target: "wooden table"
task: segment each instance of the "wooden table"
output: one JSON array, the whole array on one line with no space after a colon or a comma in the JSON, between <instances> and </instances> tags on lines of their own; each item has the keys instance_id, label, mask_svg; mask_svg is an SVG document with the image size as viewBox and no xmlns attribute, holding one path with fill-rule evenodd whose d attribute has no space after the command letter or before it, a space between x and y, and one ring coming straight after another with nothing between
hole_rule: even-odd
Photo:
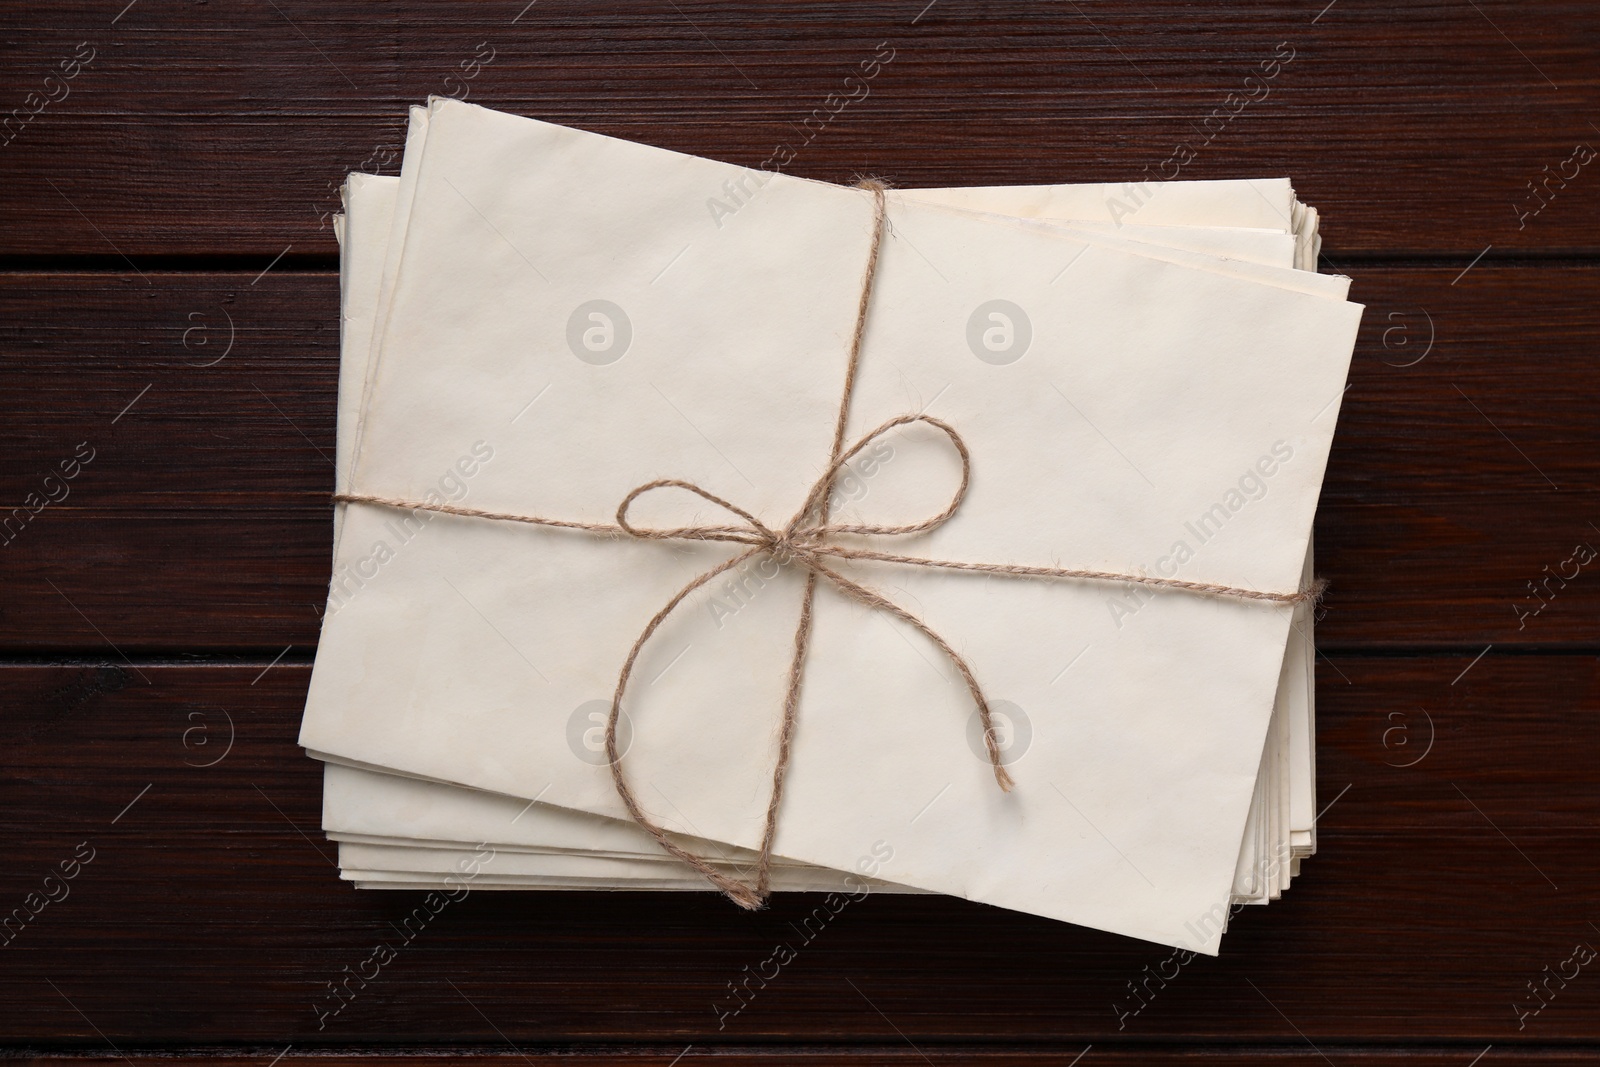
<instances>
[{"instance_id":1,"label":"wooden table","mask_svg":"<svg viewBox=\"0 0 1600 1067\"><path fill-rule=\"evenodd\" d=\"M0 499L11 516L0 551L1 912L45 902L0 946L0 1041L22 1059L339 1062L372 1052L430 1062L728 1063L1468 1064L1600 1062L1600 964L1577 965L1600 941L1599 561L1580 562L1600 544L1600 164L1600 12L1593 4L1347 0L1209 4L919 0L736 7L697 0L376 5L350 0L73 0L6 7L0 315ZM1292 175L1301 198L1324 211L1325 270L1348 273L1367 310L1316 530L1319 568L1333 583L1318 630L1320 851L1282 902L1238 916L1222 956L1173 969L1151 945L952 900L875 897L850 908L720 1030L715 1005L815 901L792 896L751 917L708 895L476 894L449 908L321 1029L315 1007L417 901L410 893L355 893L337 880L318 828L320 770L294 744L328 580L338 282L330 218L345 171L396 172L406 106L440 94L752 166L789 142L794 173L839 182L865 171L907 186L1139 180L1188 145L1184 179ZM869 91L805 139L806 120L883 41L892 52Z\"/></svg>"}]
</instances>

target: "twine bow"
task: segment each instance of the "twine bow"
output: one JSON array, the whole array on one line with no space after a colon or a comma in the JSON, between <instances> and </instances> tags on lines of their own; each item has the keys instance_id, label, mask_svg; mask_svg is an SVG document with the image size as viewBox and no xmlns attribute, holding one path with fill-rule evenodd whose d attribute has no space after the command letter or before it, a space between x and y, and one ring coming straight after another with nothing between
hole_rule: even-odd
<instances>
[{"instance_id":1,"label":"twine bow","mask_svg":"<svg viewBox=\"0 0 1600 1067\"><path fill-rule=\"evenodd\" d=\"M1285 604L1315 600L1323 584L1293 592L1277 592L1129 573L926 558L837 543L840 535L894 536L928 532L946 523L960 507L970 482L971 456L959 434L945 422L924 414L903 415L886 421L845 449L843 442L886 220L885 184L865 180L857 185L874 196L873 228L829 463L794 517L780 529L773 529L748 511L688 481L666 478L635 487L619 505L615 524L582 522L353 493L335 494L334 501L426 511L653 540L725 542L749 547L687 583L654 615L634 643L619 674L605 733L606 750L616 790L632 819L669 853L689 865L743 908L760 908L770 893L771 853L796 721L802 675L810 640L815 592L819 575L849 598L903 620L935 643L960 673L979 711L987 751L998 786L1008 792L1014 783L1002 764L990 707L969 665L944 639L916 616L829 566L829 558L867 560L893 564L1011 576L1135 583L1202 595ZM677 843L642 810L624 775L616 735L625 691L639 654L665 620L688 596L720 575L761 553L805 568L806 580L791 662L772 784L753 884L729 877ZM947 507L929 519L904 525L836 524L829 520L833 487L840 470L860 451L885 433L919 422L944 433L961 459L961 480ZM700 525L666 528L638 527L628 520L629 509L640 496L668 487L688 491L740 518L742 525Z\"/></svg>"},{"instance_id":2,"label":"twine bow","mask_svg":"<svg viewBox=\"0 0 1600 1067\"><path fill-rule=\"evenodd\" d=\"M651 619L631 649L619 675L605 734L606 749L617 793L633 819L669 853L684 861L744 908L758 909L769 895L771 852L796 719L803 667L809 646L816 581L820 575L853 600L903 619L935 643L960 673L979 711L987 751L998 785L1008 792L1014 783L1004 766L994 732L991 709L969 665L936 631L889 599L837 572L823 557L888 558L881 555L832 543L838 534L899 535L927 532L944 524L960 508L970 481L970 452L958 433L945 422L922 413L892 418L856 441L817 480L793 520L775 531L747 510L690 482L667 478L636 487L617 508L616 523L626 534L642 539L716 541L752 546L691 580ZM692 593L725 572L762 553L805 568L807 577L789 673L777 756L754 884L731 878L677 843L640 808L624 775L615 737L624 695L638 655L662 623ZM961 480L946 508L922 522L897 525L833 523L826 518L834 479L848 462L874 441L895 428L921 422L942 431L961 456ZM628 510L640 496L664 488L681 488L743 519L743 526L701 525L660 529L640 528L629 522Z\"/></svg>"}]
</instances>

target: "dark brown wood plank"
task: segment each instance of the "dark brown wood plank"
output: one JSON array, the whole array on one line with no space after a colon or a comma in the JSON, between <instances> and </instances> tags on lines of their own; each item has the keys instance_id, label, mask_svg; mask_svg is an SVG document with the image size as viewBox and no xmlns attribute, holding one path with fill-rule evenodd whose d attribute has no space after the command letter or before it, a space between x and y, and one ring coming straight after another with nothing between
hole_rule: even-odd
<instances>
[{"instance_id":1,"label":"dark brown wood plank","mask_svg":"<svg viewBox=\"0 0 1600 1067\"><path fill-rule=\"evenodd\" d=\"M21 649L268 649L314 645L328 578L337 342L337 280L332 274L0 275L0 390L13 401L0 427L0 497L13 521L0 548L0 574L10 595L0 605L0 645ZM1577 545L1600 546L1595 430L1600 424L1600 369L1591 342L1600 326L1600 267L1479 267L1455 282L1455 270L1373 266L1357 271L1354 293L1370 305L1342 413L1317 530L1320 572L1333 581L1318 639L1335 646L1600 644L1600 578L1573 558ZM93 450L62 498L20 523L12 509L60 484L44 478Z\"/></svg>"},{"instance_id":2,"label":"dark brown wood plank","mask_svg":"<svg viewBox=\"0 0 1600 1067\"><path fill-rule=\"evenodd\" d=\"M675 1059L686 1067L709 1061L721 1067L740 1067L747 1064L801 1063L814 1067L922 1067L935 1062L971 1064L981 1067L1072 1067L1075 1056L1087 1067L1193 1067L1224 1064L1234 1067L1295 1067L1333 1063L1370 1067L1459 1067L1485 1048L1432 1046L1383 1049L1342 1045L1261 1047L1206 1043L1180 1048L1157 1044L1114 1046L1099 1044L999 1050L985 1046L901 1042L896 1049L877 1045L826 1046L766 1045L741 1047L645 1045L599 1051L569 1048L547 1051L519 1043L517 1051L451 1048L447 1050L304 1051L294 1046L279 1062L285 1067L437 1067L442 1060L454 1067L669 1067ZM282 1049L263 1047L249 1050L186 1049L181 1052L131 1050L126 1058L110 1053L29 1051L9 1058L25 1067L114 1067L158 1063L184 1065L200 1063L222 1067L261 1067ZM1600 1053L1581 1049L1517 1047L1517 1062L1549 1067L1579 1067L1600 1062ZM1496 1061L1487 1057L1480 1062L1492 1067Z\"/></svg>"},{"instance_id":3,"label":"dark brown wood plank","mask_svg":"<svg viewBox=\"0 0 1600 1067\"><path fill-rule=\"evenodd\" d=\"M1590 108L1600 83L1590 44L1600 32L1600 14L1591 3L1324 3L1037 5L1026 1L875 5L828 2L784 5L755 16L735 5L638 0L596 8L554 3L452 6L448 18L426 3L373 6L357 1L201 4L142 0L131 6L74 0L33 9L10 4L2 16L8 57L0 86L13 118L3 150L4 255L331 252L337 185L347 170L395 171L406 106L436 93L754 167L785 142L798 150L792 172L832 181L871 171L906 185L1127 181L1164 173L1190 178L1293 176L1304 198L1325 211L1329 255L1427 250L1468 261L1482 251L1600 251L1600 178L1572 161L1576 146L1600 144ZM851 77L882 41L894 54L859 98L808 139L803 123L834 94L862 94Z\"/></svg>"},{"instance_id":4,"label":"dark brown wood plank","mask_svg":"<svg viewBox=\"0 0 1600 1067\"><path fill-rule=\"evenodd\" d=\"M1580 944L1600 948L1600 782L1593 773L1600 687L1600 582L1575 546L1600 546L1596 497L1600 235L1594 165L1570 169L1599 143L1595 5L1271 0L1258 4L796 3L759 11L701 0L467 5L73 0L1 10L0 121L0 267L106 273L0 276L0 604L0 908L40 909L18 932L0 927L0 1056L30 1063L195 1062L615 1063L1150 1064L1600 1063L1600 977L1552 977ZM1323 213L1327 255L1369 307L1318 521L1319 570L1334 582L1319 629L1321 849L1284 901L1239 915L1220 960L1191 960L1135 997L1129 986L1172 964L1167 950L957 901L878 897L853 904L733 1018L727 985L766 958L817 900L791 896L755 917L703 896L472 893L407 942L396 927L421 895L353 892L336 881L317 825L320 771L294 744L327 575L338 285L328 265L338 180L350 169L395 173L405 107L435 93L753 166L784 142L799 149L791 172L839 182L869 171L912 185L1140 179L1188 144L1185 179L1286 174ZM883 40L895 58L814 138L801 125ZM382 942L399 954L337 1015L327 990ZM38 896L81 846L94 850L56 902ZM12 510L33 492L63 496L20 524ZM244 263L246 273L162 273Z\"/></svg>"},{"instance_id":5,"label":"dark brown wood plank","mask_svg":"<svg viewBox=\"0 0 1600 1067\"><path fill-rule=\"evenodd\" d=\"M307 677L305 667L185 667L0 669L6 759L0 802L7 861L0 875L0 903L17 908L84 841L95 851L62 900L47 905L0 954L0 1042L98 1047L96 1029L120 1047L151 1047L205 1038L224 1043L330 1045L644 1042L654 1046L797 1042L922 1043L1022 1043L1109 1053L1126 1041L1321 1044L1445 1043L1461 1047L1461 1064L1492 1042L1499 1052L1600 1039L1600 981L1584 968L1520 1026L1515 1006L1536 1004L1526 986L1569 958L1577 943L1600 947L1595 901L1600 894L1600 783L1593 774L1600 664L1593 656L1490 655L1465 674L1455 657L1338 657L1321 668L1320 850L1282 901L1238 915L1220 957L1175 965L1159 947L954 900L875 897L850 905L719 1030L717 1005L746 966L757 967L819 901L794 895L750 916L709 895L471 893L404 944L394 925L420 902L420 894L351 891L337 881L319 832L319 768L294 746ZM397 958L320 1030L314 1005L381 942L397 945ZM1149 967L1167 971L1136 1014L1129 986Z\"/></svg>"}]
</instances>

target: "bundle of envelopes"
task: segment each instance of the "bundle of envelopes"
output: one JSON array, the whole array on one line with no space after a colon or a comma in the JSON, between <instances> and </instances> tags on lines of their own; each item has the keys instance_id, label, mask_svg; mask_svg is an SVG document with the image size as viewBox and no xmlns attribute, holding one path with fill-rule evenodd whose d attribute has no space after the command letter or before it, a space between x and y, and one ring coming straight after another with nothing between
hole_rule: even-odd
<instances>
[{"instance_id":1,"label":"bundle of envelopes","mask_svg":"<svg viewBox=\"0 0 1600 1067\"><path fill-rule=\"evenodd\" d=\"M325 765L324 830L338 845L341 876L364 888L711 890L661 839L735 880L749 878L769 844L771 890L943 893L1214 955L1235 904L1276 900L1315 845L1311 528L1359 318L1345 279L1317 274L1317 217L1284 179L907 190L839 186L716 162L442 99L414 109L398 178L351 174L344 191L335 566L300 742ZM781 759L782 802L767 811Z\"/></svg>"}]
</instances>

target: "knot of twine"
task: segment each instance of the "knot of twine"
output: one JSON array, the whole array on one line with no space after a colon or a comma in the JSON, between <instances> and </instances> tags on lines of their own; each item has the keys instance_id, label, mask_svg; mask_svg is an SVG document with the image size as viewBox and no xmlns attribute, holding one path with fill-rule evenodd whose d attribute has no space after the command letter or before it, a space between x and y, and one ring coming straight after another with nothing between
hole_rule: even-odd
<instances>
[{"instance_id":1,"label":"knot of twine","mask_svg":"<svg viewBox=\"0 0 1600 1067\"><path fill-rule=\"evenodd\" d=\"M961 675L980 715L986 749L998 786L1008 792L1015 783L1003 765L989 704L967 661L920 618L828 565L828 558L867 560L901 565L1023 577L1109 581L1140 584L1201 595L1284 604L1316 600L1323 583L1296 592L1276 592L1129 573L949 560L897 554L836 543L839 535L890 536L923 533L940 527L959 510L970 483L971 455L960 435L944 421L922 413L892 417L844 449L844 436L886 220L885 183L867 179L856 186L873 195L873 234L863 280L829 464L793 518L776 530L751 513L687 480L663 479L637 486L619 504L615 524L581 522L352 493L335 494L335 502L366 504L665 541L725 542L749 547L685 584L650 620L632 646L618 676L605 733L605 746L616 791L631 818L670 854L686 863L741 907L760 909L770 894L772 850L796 722L803 670L809 648L816 586L820 575L848 598L901 619L932 640ZM616 737L623 699L638 657L660 626L687 597L725 572L762 553L805 569L806 578L791 660L768 807L753 882L731 877L680 845L641 808L625 775ZM921 522L895 525L833 523L828 519L835 480L847 463L880 436L916 422L942 431L961 459L961 477L947 507ZM639 496L668 487L687 491L739 518L742 524L654 528L630 523L628 512Z\"/></svg>"},{"instance_id":2,"label":"knot of twine","mask_svg":"<svg viewBox=\"0 0 1600 1067\"><path fill-rule=\"evenodd\" d=\"M914 627L935 643L960 673L979 711L988 755L999 787L1008 792L1014 783L1004 767L995 735L991 709L969 665L935 630L891 600L837 572L824 557L887 559L896 557L832 543L838 534L899 535L927 532L943 524L958 511L970 481L970 452L958 433L949 425L931 415L917 414L892 418L862 437L837 457L813 486L793 519L776 531L749 512L691 482L669 478L641 485L626 495L616 514L617 526L627 534L641 539L717 541L751 546L688 582L649 622L629 652L619 676L606 729L606 749L616 789L631 817L671 854L684 861L743 907L759 908L769 895L771 852L797 714L803 668L809 647L817 577L825 578L843 594L871 608L886 611ZM806 582L790 665L775 767L754 883L733 879L674 842L639 806L624 775L615 737L623 698L638 655L662 623L692 593L725 572L762 553L806 569ZM921 522L897 525L832 523L825 518L835 476L851 459L884 434L911 423L924 423L943 432L961 457L961 480L947 507ZM629 508L641 495L667 487L688 491L744 520L742 526L708 525L655 529L637 527L628 520Z\"/></svg>"}]
</instances>

